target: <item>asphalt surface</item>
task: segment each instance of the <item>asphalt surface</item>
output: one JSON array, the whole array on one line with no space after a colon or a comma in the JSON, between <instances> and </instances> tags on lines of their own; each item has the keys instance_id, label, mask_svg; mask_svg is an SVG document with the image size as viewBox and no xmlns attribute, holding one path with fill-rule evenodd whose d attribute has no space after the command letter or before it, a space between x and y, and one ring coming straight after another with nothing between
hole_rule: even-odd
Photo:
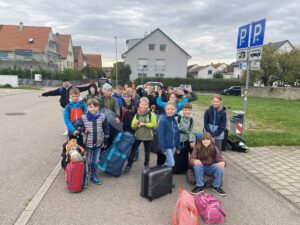
<instances>
[{"instance_id":1,"label":"asphalt surface","mask_svg":"<svg viewBox=\"0 0 300 225\"><path fill-rule=\"evenodd\" d=\"M38 98L39 91L20 91L12 95L4 94L0 88L0 106L1 136L0 143L1 149L0 180L1 184L0 207L0 224L14 224L28 203L60 160L61 146L65 139L61 134L65 130L62 118L62 113L58 101L58 97ZM141 156L139 161L133 165L132 174L115 178L100 174L105 183L99 186L92 184L80 194L74 194L66 191L63 171L61 170L27 224L78 224L82 225L89 224L123 224L134 225L143 224L148 225L169 224L178 195L177 188L170 194L150 202L146 199L140 197L140 177L143 161ZM226 217L224 224L237 225L243 224L248 225L298 225L300 220L299 212L289 203L259 182L255 181L252 175L245 173L229 161L225 173L223 187L227 194L227 197L220 197L214 194L216 198L221 199L225 209ZM194 188L186 182L184 174L174 176L175 184L188 190ZM21 112L26 114L19 116L9 116L4 114L12 112ZM155 164L156 155L151 154L151 164ZM208 189L206 193L213 193Z\"/></svg>"}]
</instances>

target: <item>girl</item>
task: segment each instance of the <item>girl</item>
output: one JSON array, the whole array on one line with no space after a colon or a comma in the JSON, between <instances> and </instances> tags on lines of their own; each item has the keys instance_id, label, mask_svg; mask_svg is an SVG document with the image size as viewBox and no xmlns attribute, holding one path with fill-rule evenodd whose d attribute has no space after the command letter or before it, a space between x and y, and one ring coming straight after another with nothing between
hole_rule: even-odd
<instances>
[{"instance_id":1,"label":"girl","mask_svg":"<svg viewBox=\"0 0 300 225\"><path fill-rule=\"evenodd\" d=\"M133 159L140 144L142 142L144 143L145 157L144 165L145 169L149 168L150 154L150 146L151 142L153 139L153 131L156 127L157 126L156 119L154 113L150 111L149 106L149 100L145 97L141 97L138 111L134 117L131 124L132 127L135 131L135 137L136 139L133 145L128 159L128 163L124 171L125 174L129 174L133 163Z\"/></svg>"},{"instance_id":2,"label":"girl","mask_svg":"<svg viewBox=\"0 0 300 225\"><path fill-rule=\"evenodd\" d=\"M210 108L206 110L204 117L204 129L205 131L210 133L215 140L215 143L219 150L221 150L222 145L222 141L224 138L224 131L226 127L226 121L227 121L226 117L226 113L222 108L221 104L221 100L222 100L220 95L213 95L212 98L212 106L210 106Z\"/></svg>"},{"instance_id":3,"label":"girl","mask_svg":"<svg viewBox=\"0 0 300 225\"><path fill-rule=\"evenodd\" d=\"M160 119L158 129L158 135L160 151L166 156L166 160L165 165L172 167L175 165L174 156L175 151L180 151L180 135L179 131L178 124L174 116L175 113L177 108L174 102L168 102L165 107L166 115L165 115Z\"/></svg>"},{"instance_id":4,"label":"girl","mask_svg":"<svg viewBox=\"0 0 300 225\"><path fill-rule=\"evenodd\" d=\"M181 102L177 101L177 98L175 93L171 93L169 96L169 102L171 102L175 104L177 109L176 110L176 114L179 113L185 104L188 103L188 99L184 96L183 97ZM167 102L163 102L162 99L162 91L160 91L158 92L159 96L157 98L157 105L165 109L167 104ZM182 95L184 95L184 94L185 93L181 92Z\"/></svg>"},{"instance_id":5,"label":"girl","mask_svg":"<svg viewBox=\"0 0 300 225\"><path fill-rule=\"evenodd\" d=\"M100 104L100 99L98 95L99 94L97 90L97 87L95 83L91 83L89 86L88 91L88 93L84 99L85 103L86 102L90 99L95 98Z\"/></svg>"},{"instance_id":6,"label":"girl","mask_svg":"<svg viewBox=\"0 0 300 225\"><path fill-rule=\"evenodd\" d=\"M227 195L221 187L220 188L224 172L225 163L223 160L219 150L215 146L212 141L212 137L210 133L206 132L199 137L196 141L195 147L193 150L192 154L190 158L190 164L193 168L195 175L196 183L196 187L190 191L193 195L204 191L204 183L203 174L209 175L213 175L212 190L222 196Z\"/></svg>"}]
</instances>

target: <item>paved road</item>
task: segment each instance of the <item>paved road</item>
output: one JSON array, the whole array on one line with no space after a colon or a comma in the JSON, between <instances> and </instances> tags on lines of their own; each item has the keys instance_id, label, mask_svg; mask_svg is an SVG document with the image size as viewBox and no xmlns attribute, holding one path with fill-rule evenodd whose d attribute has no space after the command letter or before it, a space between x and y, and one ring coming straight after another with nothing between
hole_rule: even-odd
<instances>
[{"instance_id":1,"label":"paved road","mask_svg":"<svg viewBox=\"0 0 300 225\"><path fill-rule=\"evenodd\" d=\"M58 97L37 98L37 91L20 91L20 94L8 95L0 97L1 110L0 115L2 126L0 143L1 147L2 162L0 168L1 193L0 198L0 224L13 224L21 214L28 203L51 172L60 159L61 144L65 141L61 134L64 130L61 111L58 105ZM134 165L131 175L114 178L102 175L105 184L99 186L91 184L88 189L78 195L66 192L63 172L61 171L34 213L28 224L104 224L128 224L133 225L144 224L148 225L155 224L169 224L173 209L178 196L176 191L152 202L140 197L140 175L142 167L142 159ZM253 180L252 176L245 173L229 162L225 173L224 188L228 195L221 198L227 215L225 224L266 225L298 225L300 220L296 210L286 201L260 183ZM174 176L176 185L189 190L193 188L185 182L185 176ZM23 112L27 115L19 116L6 116L10 112ZM155 154L151 154L151 160L154 165Z\"/></svg>"}]
</instances>

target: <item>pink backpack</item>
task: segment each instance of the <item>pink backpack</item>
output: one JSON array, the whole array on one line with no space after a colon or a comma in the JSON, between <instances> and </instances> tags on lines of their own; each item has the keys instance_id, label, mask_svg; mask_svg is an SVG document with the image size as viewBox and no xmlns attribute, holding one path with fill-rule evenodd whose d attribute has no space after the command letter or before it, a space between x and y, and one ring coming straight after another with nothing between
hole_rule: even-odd
<instances>
[{"instance_id":1,"label":"pink backpack","mask_svg":"<svg viewBox=\"0 0 300 225\"><path fill-rule=\"evenodd\" d=\"M220 223L224 222L224 219L225 215L223 207L220 200L216 200L213 196L212 194L199 194L195 196L195 204L199 214L204 221L204 222L209 224L216 223Z\"/></svg>"},{"instance_id":2,"label":"pink backpack","mask_svg":"<svg viewBox=\"0 0 300 225\"><path fill-rule=\"evenodd\" d=\"M190 193L183 189L179 188L178 193L179 191L179 197L176 204L172 218L171 223L173 225L198 225L198 216L197 209L194 202L194 198Z\"/></svg>"}]
</instances>

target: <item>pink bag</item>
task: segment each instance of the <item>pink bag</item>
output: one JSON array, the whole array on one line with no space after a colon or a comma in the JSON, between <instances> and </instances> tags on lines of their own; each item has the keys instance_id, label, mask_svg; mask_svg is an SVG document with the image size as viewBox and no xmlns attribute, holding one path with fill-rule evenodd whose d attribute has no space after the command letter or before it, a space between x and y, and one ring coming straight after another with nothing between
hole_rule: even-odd
<instances>
[{"instance_id":1,"label":"pink bag","mask_svg":"<svg viewBox=\"0 0 300 225\"><path fill-rule=\"evenodd\" d=\"M213 196L212 194L199 194L195 196L195 204L199 214L204 221L204 222L209 224L216 223L220 223L224 222L224 219L225 215L223 207L220 200L216 200Z\"/></svg>"},{"instance_id":2,"label":"pink bag","mask_svg":"<svg viewBox=\"0 0 300 225\"><path fill-rule=\"evenodd\" d=\"M183 189L179 188L178 193L179 191L179 197L177 201L171 221L171 225L198 225L198 216L197 209L194 202L194 198L190 193Z\"/></svg>"},{"instance_id":3,"label":"pink bag","mask_svg":"<svg viewBox=\"0 0 300 225\"><path fill-rule=\"evenodd\" d=\"M66 171L66 180L67 188L70 192L74 192L74 193L83 191L82 190L82 187L84 171L84 163L82 162L72 162L71 160L71 162L67 164Z\"/></svg>"}]
</instances>

